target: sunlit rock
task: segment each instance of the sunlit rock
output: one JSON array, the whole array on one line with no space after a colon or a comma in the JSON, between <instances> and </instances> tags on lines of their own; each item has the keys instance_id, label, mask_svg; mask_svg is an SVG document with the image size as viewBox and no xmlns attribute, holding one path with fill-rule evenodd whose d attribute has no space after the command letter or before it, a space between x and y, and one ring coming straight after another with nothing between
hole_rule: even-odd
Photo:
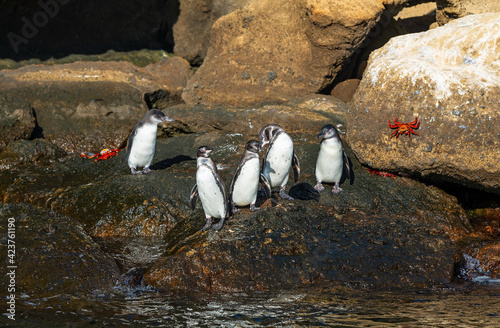
<instances>
[{"instance_id":1,"label":"sunlit rock","mask_svg":"<svg viewBox=\"0 0 500 328\"><path fill-rule=\"evenodd\" d=\"M500 192L500 80L500 49L497 42L500 37L500 12L463 17L443 27L421 33L396 37L383 47L372 54L366 71L354 97L352 106L348 116L349 140L355 153L363 163L379 169L404 172L453 181L459 181L466 185ZM402 123L413 122L417 117L421 124L414 135L400 135L397 139L389 137L394 131L388 126L388 120L392 123L397 116Z\"/></svg>"}]
</instances>

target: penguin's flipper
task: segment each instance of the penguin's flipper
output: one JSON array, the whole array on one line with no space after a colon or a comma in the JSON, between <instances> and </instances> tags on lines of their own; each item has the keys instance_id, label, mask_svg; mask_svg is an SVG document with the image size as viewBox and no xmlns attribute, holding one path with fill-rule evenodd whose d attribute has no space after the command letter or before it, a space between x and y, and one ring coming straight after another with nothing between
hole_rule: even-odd
<instances>
[{"instance_id":1,"label":"penguin's flipper","mask_svg":"<svg viewBox=\"0 0 500 328\"><path fill-rule=\"evenodd\" d=\"M354 182L354 173L351 160L350 159L344 151L343 150L344 161L344 165L347 172L347 177L350 181L351 186Z\"/></svg>"},{"instance_id":2,"label":"penguin's flipper","mask_svg":"<svg viewBox=\"0 0 500 328\"><path fill-rule=\"evenodd\" d=\"M263 189L267 199L271 198L272 194L271 190L271 186L269 182L262 172L260 175L259 183L260 182Z\"/></svg>"},{"instance_id":3,"label":"penguin's flipper","mask_svg":"<svg viewBox=\"0 0 500 328\"><path fill-rule=\"evenodd\" d=\"M292 165L294 173L294 181L296 182L299 180L300 176L300 165L299 160L296 154L294 152L292 160Z\"/></svg>"},{"instance_id":4,"label":"penguin's flipper","mask_svg":"<svg viewBox=\"0 0 500 328\"><path fill-rule=\"evenodd\" d=\"M194 210L196 206L196 204L198 197L198 191L197 184L195 184L192 189L190 195L190 206L192 210Z\"/></svg>"},{"instance_id":5,"label":"penguin's flipper","mask_svg":"<svg viewBox=\"0 0 500 328\"><path fill-rule=\"evenodd\" d=\"M133 146L133 141L137 134L138 129L142 127L143 125L142 121L141 123L140 121L133 129L128 138L126 149L127 151L125 161L128 161L131 150Z\"/></svg>"}]
</instances>

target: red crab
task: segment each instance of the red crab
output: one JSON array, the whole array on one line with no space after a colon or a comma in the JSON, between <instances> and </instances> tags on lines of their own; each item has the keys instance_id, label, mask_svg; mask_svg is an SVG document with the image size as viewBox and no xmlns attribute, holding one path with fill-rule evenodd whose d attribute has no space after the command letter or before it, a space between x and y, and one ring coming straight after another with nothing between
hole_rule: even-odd
<instances>
[{"instance_id":1,"label":"red crab","mask_svg":"<svg viewBox=\"0 0 500 328\"><path fill-rule=\"evenodd\" d=\"M367 170L370 174L374 175L378 175L384 177L388 177L395 178L396 176L396 175L389 173L385 171L380 171L368 168L367 167Z\"/></svg>"},{"instance_id":2,"label":"red crab","mask_svg":"<svg viewBox=\"0 0 500 328\"><path fill-rule=\"evenodd\" d=\"M388 119L388 123L391 129L398 129L390 135L391 138L396 135L396 140L400 134L404 134L408 135L411 140L411 133L418 135L420 135L412 129L416 129L420 126L420 122L418 122L418 116L413 122L407 123L402 123L398 122L398 117L396 117L393 124L392 125Z\"/></svg>"},{"instance_id":3,"label":"red crab","mask_svg":"<svg viewBox=\"0 0 500 328\"><path fill-rule=\"evenodd\" d=\"M123 149L103 149L100 153L94 154L96 153L84 152L80 153L80 158L95 158L96 163L99 160L104 160L118 155L116 154Z\"/></svg>"}]
</instances>

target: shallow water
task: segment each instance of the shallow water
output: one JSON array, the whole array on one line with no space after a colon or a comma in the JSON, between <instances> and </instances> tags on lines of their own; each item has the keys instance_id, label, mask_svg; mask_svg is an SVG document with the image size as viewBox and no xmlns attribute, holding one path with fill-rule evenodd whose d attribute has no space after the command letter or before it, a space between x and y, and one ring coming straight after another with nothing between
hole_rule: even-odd
<instances>
[{"instance_id":1,"label":"shallow water","mask_svg":"<svg viewBox=\"0 0 500 328\"><path fill-rule=\"evenodd\" d=\"M164 241L160 238L120 238L97 240L106 252L111 253L124 273L123 277L112 292L96 292L93 298L62 295L52 295L42 299L34 299L31 295L21 294L16 307L16 321L9 320L5 314L0 317L0 327L105 327L109 326L124 327L406 327L500 327L500 281L484 276L477 277L476 283L466 283L420 290L378 291L354 287L337 287L320 290L307 289L299 291L276 292L246 294L242 293L226 294L175 294L158 291L141 285L141 273L164 252ZM5 312L6 307L0 308L1 312Z\"/></svg>"},{"instance_id":2,"label":"shallow water","mask_svg":"<svg viewBox=\"0 0 500 328\"><path fill-rule=\"evenodd\" d=\"M133 290L117 289L115 295L98 295L95 300L80 300L58 296L33 302L26 295L16 314L16 321L8 320L4 315L0 320L5 327L79 327L91 325L97 327L110 326L153 327L369 327L500 327L500 284L487 284L450 287L421 291L377 292L352 288L343 288L315 293L308 291L301 292L210 295L174 295L141 288Z\"/></svg>"}]
</instances>

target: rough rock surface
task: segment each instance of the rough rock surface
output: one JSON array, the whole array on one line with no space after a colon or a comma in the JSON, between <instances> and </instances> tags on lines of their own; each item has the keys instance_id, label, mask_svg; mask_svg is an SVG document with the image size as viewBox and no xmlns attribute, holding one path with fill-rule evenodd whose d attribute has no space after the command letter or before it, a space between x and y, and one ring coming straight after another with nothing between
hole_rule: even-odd
<instances>
[{"instance_id":1,"label":"rough rock surface","mask_svg":"<svg viewBox=\"0 0 500 328\"><path fill-rule=\"evenodd\" d=\"M12 141L19 139L27 139L31 137L36 127L36 119L33 110L30 105L25 99L14 97L6 93L0 93L0 152Z\"/></svg>"},{"instance_id":2,"label":"rough rock surface","mask_svg":"<svg viewBox=\"0 0 500 328\"><path fill-rule=\"evenodd\" d=\"M477 243L473 243L464 249L463 253L457 262L457 277L467 281L472 281L482 283L487 283L493 279L494 279L497 284L500 280L500 241L490 241Z\"/></svg>"},{"instance_id":3,"label":"rough rock surface","mask_svg":"<svg viewBox=\"0 0 500 328\"><path fill-rule=\"evenodd\" d=\"M56 160L62 158L66 153L60 148L43 138L39 138L32 140L17 140L10 143L0 154L0 163L7 167L21 163Z\"/></svg>"},{"instance_id":4,"label":"rough rock surface","mask_svg":"<svg viewBox=\"0 0 500 328\"><path fill-rule=\"evenodd\" d=\"M351 109L347 117L350 145L362 163L378 169L426 176L431 179L443 179L500 193L500 136L498 128L500 124L500 50L497 45L500 34L500 13L468 16L452 22L443 27L421 33L395 37L385 46L372 54L367 69L354 97ZM411 139L406 135L390 138L392 131L387 122L397 118L404 123L419 119L421 125Z\"/></svg>"},{"instance_id":5,"label":"rough rock surface","mask_svg":"<svg viewBox=\"0 0 500 328\"><path fill-rule=\"evenodd\" d=\"M120 152L119 156L105 161L96 162L92 159L75 158L38 169L28 176L19 177L16 170L4 170L0 182L0 199L6 202L28 202L39 207L47 207L70 217L78 217L92 236L109 237L163 236L182 218L189 213L187 201L192 184L196 168L194 161L197 147L203 144L217 144L221 148L214 153L227 156L231 166L239 160L238 145L247 143L243 136L256 138L260 128L269 123L268 119L286 126L293 126L292 133L318 130L333 118L337 121L348 110L341 101L326 96L302 99L285 105L267 106L242 111L237 109L205 108L201 106L194 108L182 105L172 107L164 112L177 121L160 128L159 136L170 135L178 136L158 143L158 147L152 168L156 174L137 176L132 175L124 160L125 152ZM16 169L23 170L21 165Z\"/></svg>"},{"instance_id":6,"label":"rough rock surface","mask_svg":"<svg viewBox=\"0 0 500 328\"><path fill-rule=\"evenodd\" d=\"M124 162L124 151L112 159L96 162L87 159L71 158L45 166L25 164L0 172L0 198L5 202L28 202L77 219L93 237L164 237L165 256L147 270L144 283L171 290L271 290L275 288L294 288L302 286L343 285L392 287L411 286L448 282L453 274L454 260L461 239L470 233L471 227L467 217L455 198L438 189L406 177L388 178L372 175L356 161L350 149L345 148L354 163L355 184L343 183L344 193L332 196L330 187L320 195L311 188L315 183L314 170L319 144L316 134L326 123L341 124L339 129L345 132L346 105L333 97L316 97L299 100L281 105L270 105L242 110L180 105L168 108L165 114L176 119L177 128L193 132L159 140L151 174L141 176L132 175ZM285 201L276 197L263 203L261 211L252 213L247 209L230 219L220 232L199 232L205 221L201 205L191 212L188 202L190 191L195 181L196 163L194 159L196 148L202 144L214 147L213 158L219 166L222 177L228 186L247 140L255 138L268 119L281 124L293 137L302 172L299 184L290 183L288 190L294 201Z\"/></svg>"},{"instance_id":7,"label":"rough rock surface","mask_svg":"<svg viewBox=\"0 0 500 328\"><path fill-rule=\"evenodd\" d=\"M187 80L192 73L188 63L179 57L172 57L144 68L140 68L125 62L78 62L51 66L35 65L12 70L2 70L0 78L4 91L18 101L26 100L33 109L43 136L67 152L98 151L104 148L115 148L124 144L133 127L141 118L147 110L145 96L163 90L162 98L179 95Z\"/></svg>"},{"instance_id":8,"label":"rough rock surface","mask_svg":"<svg viewBox=\"0 0 500 328\"><path fill-rule=\"evenodd\" d=\"M7 238L8 224L12 223L11 229L14 233L15 249L14 265L17 266L15 281L16 295L24 294L38 297L60 295L91 295L97 291L108 290L113 287L120 275L119 269L112 257L102 252L100 246L95 243L76 220L45 209L39 209L27 204L8 204L0 203L0 230L2 238ZM2 289L7 290L8 280L6 274L8 270L7 265L2 265L0 269ZM4 259L7 259L7 242L1 242L0 247Z\"/></svg>"},{"instance_id":9,"label":"rough rock surface","mask_svg":"<svg viewBox=\"0 0 500 328\"><path fill-rule=\"evenodd\" d=\"M175 42L174 53L190 62L193 65L201 65L207 53L210 41L210 33L212 25L218 18L243 7L253 0L205 0L201 1L189 0L180 0L180 13L178 18L173 27L173 34Z\"/></svg>"},{"instance_id":10,"label":"rough rock surface","mask_svg":"<svg viewBox=\"0 0 500 328\"><path fill-rule=\"evenodd\" d=\"M479 260L481 270L487 274L492 278L496 279L500 279L500 244L499 240L494 242L486 243L481 247L477 248L471 252L471 256Z\"/></svg>"},{"instance_id":11,"label":"rough rock surface","mask_svg":"<svg viewBox=\"0 0 500 328\"><path fill-rule=\"evenodd\" d=\"M472 14L476 14L492 12L500 12L500 2L496 0L437 0L436 3L437 7L436 20L439 25L443 25L449 22L454 19L460 18Z\"/></svg>"},{"instance_id":12,"label":"rough rock surface","mask_svg":"<svg viewBox=\"0 0 500 328\"><path fill-rule=\"evenodd\" d=\"M340 71L345 67L346 61L363 43L367 35L383 15L391 16L388 11L384 11L384 5L402 1L362 0L340 2L328 0L280 1L253 1L243 8L222 17L213 24L209 50L204 62L190 81L182 96L187 104L236 105L258 104L265 102L278 102L323 90L330 86Z\"/></svg>"}]
</instances>

